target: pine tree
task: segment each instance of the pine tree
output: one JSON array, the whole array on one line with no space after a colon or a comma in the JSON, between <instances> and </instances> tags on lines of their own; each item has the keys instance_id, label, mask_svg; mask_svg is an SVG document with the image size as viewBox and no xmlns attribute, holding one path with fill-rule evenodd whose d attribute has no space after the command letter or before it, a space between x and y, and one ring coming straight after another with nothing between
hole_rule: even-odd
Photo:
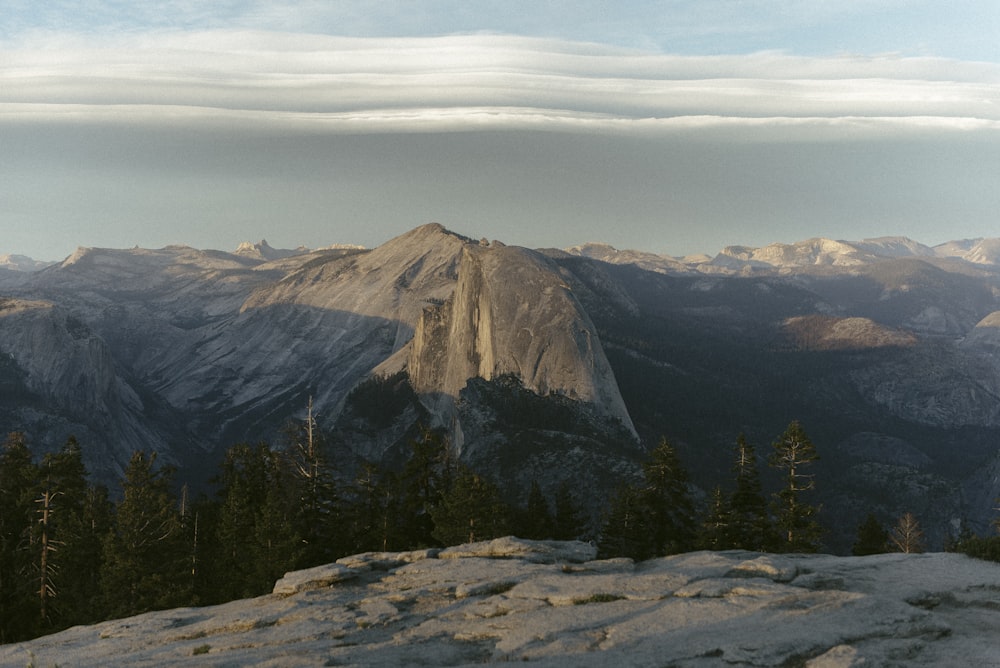
<instances>
[{"instance_id":1,"label":"pine tree","mask_svg":"<svg viewBox=\"0 0 1000 668\"><path fill-rule=\"evenodd\" d=\"M385 476L374 463L364 461L360 466L354 480L352 496L354 500L347 511L351 528L351 552L384 551L395 545L397 538L398 499L396 493L398 486L393 476Z\"/></svg>"},{"instance_id":2,"label":"pine tree","mask_svg":"<svg viewBox=\"0 0 1000 668\"><path fill-rule=\"evenodd\" d=\"M717 551L731 548L730 537L730 524L731 512L726 499L720 487L716 487L713 491L711 504L708 512L702 524L698 540L698 544L701 549Z\"/></svg>"},{"instance_id":3,"label":"pine tree","mask_svg":"<svg viewBox=\"0 0 1000 668\"><path fill-rule=\"evenodd\" d=\"M460 463L456 468L452 483L442 496L441 501L432 511L435 528L434 537L445 545L451 545L486 540L506 535L509 530L509 507L503 502L497 486Z\"/></svg>"},{"instance_id":4,"label":"pine tree","mask_svg":"<svg viewBox=\"0 0 1000 668\"><path fill-rule=\"evenodd\" d=\"M872 512L868 514L864 522L858 527L857 538L852 548L852 555L861 556L884 553L888 551L888 533Z\"/></svg>"},{"instance_id":5,"label":"pine tree","mask_svg":"<svg viewBox=\"0 0 1000 668\"><path fill-rule=\"evenodd\" d=\"M915 516L908 511L900 518L889 534L891 544L897 551L905 553L923 553L925 548L924 534Z\"/></svg>"},{"instance_id":6,"label":"pine tree","mask_svg":"<svg viewBox=\"0 0 1000 668\"><path fill-rule=\"evenodd\" d=\"M419 548L439 545L437 539L433 537L434 525L431 510L440 503L443 490L450 485L452 463L447 441L440 432L423 428L419 437L411 441L411 454L398 478L399 492L401 496L398 525L401 533L400 542L406 549Z\"/></svg>"},{"instance_id":7,"label":"pine tree","mask_svg":"<svg viewBox=\"0 0 1000 668\"><path fill-rule=\"evenodd\" d=\"M767 501L763 493L755 450L741 432L736 443L733 470L735 482L734 489L728 500L728 522L726 543L728 547L756 551L768 551L775 545L775 535L773 526L769 515Z\"/></svg>"},{"instance_id":8,"label":"pine tree","mask_svg":"<svg viewBox=\"0 0 1000 668\"><path fill-rule=\"evenodd\" d=\"M539 540L553 539L554 533L554 522L548 502L537 481L533 480L531 484L525 506L518 514L519 516L514 532L518 536L528 539Z\"/></svg>"},{"instance_id":9,"label":"pine tree","mask_svg":"<svg viewBox=\"0 0 1000 668\"><path fill-rule=\"evenodd\" d=\"M310 396L307 407L307 417L304 423L292 426L289 431L288 461L293 475L298 496L296 525L295 529L302 539L304 552L302 556L302 564L317 565L332 560L336 552L338 520L337 513L338 502L332 467L327 460L324 440L313 413L313 404Z\"/></svg>"},{"instance_id":10,"label":"pine tree","mask_svg":"<svg viewBox=\"0 0 1000 668\"><path fill-rule=\"evenodd\" d=\"M798 552L817 552L822 531L815 518L819 508L806 503L802 497L804 493L815 489L813 476L804 472L804 468L818 459L815 447L798 421L793 421L773 445L773 451L769 461L772 466L784 472L785 485L776 495L777 528L782 532L782 539L777 547L779 551Z\"/></svg>"},{"instance_id":11,"label":"pine tree","mask_svg":"<svg viewBox=\"0 0 1000 668\"><path fill-rule=\"evenodd\" d=\"M553 531L555 540L581 540L586 530L586 524L581 514L579 505L574 497L569 480L564 480L558 486L554 498L555 512L553 520L554 524Z\"/></svg>"},{"instance_id":12,"label":"pine tree","mask_svg":"<svg viewBox=\"0 0 1000 668\"><path fill-rule=\"evenodd\" d=\"M150 610L177 606L189 602L191 593L191 580L186 569L186 551L177 501L171 491L171 470L155 468L156 454L149 455L136 451L131 457L122 482L123 499L116 507L113 530L107 534L104 543L104 567L101 578L104 597L111 616L126 616Z\"/></svg>"},{"instance_id":13,"label":"pine tree","mask_svg":"<svg viewBox=\"0 0 1000 668\"><path fill-rule=\"evenodd\" d=\"M38 627L38 601L35 574L36 565L32 548L32 526L39 475L22 432L13 432L8 435L0 453L0 642L9 642L29 638L36 634Z\"/></svg>"},{"instance_id":14,"label":"pine tree","mask_svg":"<svg viewBox=\"0 0 1000 668\"><path fill-rule=\"evenodd\" d=\"M651 452L649 461L643 465L645 485L642 491L642 500L649 515L648 523L651 534L653 554L659 556L686 551L694 547L696 535L696 516L688 485L688 474L679 461L675 448L663 437L658 446Z\"/></svg>"},{"instance_id":15,"label":"pine tree","mask_svg":"<svg viewBox=\"0 0 1000 668\"><path fill-rule=\"evenodd\" d=\"M652 540L652 529L650 525L650 514L641 490L633 485L625 485L619 489L614 497L604 522L598 547L598 557L603 558L628 557L637 560L643 560L655 556L655 547Z\"/></svg>"},{"instance_id":16,"label":"pine tree","mask_svg":"<svg viewBox=\"0 0 1000 668\"><path fill-rule=\"evenodd\" d=\"M298 496L291 491L291 474L283 467L281 457L266 443L251 444L239 443L227 449L220 474L219 503L216 510L205 508L210 536L214 537L215 549L207 567L215 571L213 587L206 593L210 600L229 600L260 595L269 591L278 577L300 565L302 545L294 524Z\"/></svg>"},{"instance_id":17,"label":"pine tree","mask_svg":"<svg viewBox=\"0 0 1000 668\"><path fill-rule=\"evenodd\" d=\"M87 586L93 582L90 574L99 569L99 559L94 556L94 549L99 550L101 535L92 531L85 525L84 512L88 488L81 449L76 439L71 436L59 452L45 455L39 468L40 477L38 489L35 495L36 519L34 526L33 553L37 569L37 588L40 629L47 632L71 623L82 617L83 608L92 608L92 598L97 592Z\"/></svg>"}]
</instances>

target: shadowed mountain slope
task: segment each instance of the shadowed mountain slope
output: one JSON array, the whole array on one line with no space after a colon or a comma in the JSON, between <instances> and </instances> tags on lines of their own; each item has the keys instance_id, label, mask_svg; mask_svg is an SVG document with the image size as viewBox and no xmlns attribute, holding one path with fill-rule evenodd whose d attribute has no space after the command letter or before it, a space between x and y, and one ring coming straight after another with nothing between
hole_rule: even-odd
<instances>
[{"instance_id":1,"label":"shadowed mountain slope","mask_svg":"<svg viewBox=\"0 0 1000 668\"><path fill-rule=\"evenodd\" d=\"M431 223L369 250L352 248L283 252L258 244L238 254L176 246L155 250L80 249L63 263L32 272L0 271L0 423L6 430L25 429L37 451L54 451L71 432L81 439L89 468L110 483L133 449L157 449L190 480L210 474L222 449L240 440L279 439L288 420L303 420L309 399L347 468L358 458L399 461L419 424L445 428L455 453L502 482L514 500L537 478L546 492L567 478L591 492L594 515L616 483L634 474L646 447L665 436L675 443L700 492L729 483L730 455L736 436L743 431L762 453L791 420L800 420L818 447L817 493L831 550L848 550L858 523L872 510L886 525L907 510L919 516L935 546L967 520L976 531L986 530L1000 486L1000 326L1000 275L995 240L958 241L932 248L895 236L856 242L815 239L757 249L729 247L714 258L667 258L590 243L562 251L537 251L470 239ZM772 489L778 481L765 469L764 482Z\"/></svg>"}]
</instances>

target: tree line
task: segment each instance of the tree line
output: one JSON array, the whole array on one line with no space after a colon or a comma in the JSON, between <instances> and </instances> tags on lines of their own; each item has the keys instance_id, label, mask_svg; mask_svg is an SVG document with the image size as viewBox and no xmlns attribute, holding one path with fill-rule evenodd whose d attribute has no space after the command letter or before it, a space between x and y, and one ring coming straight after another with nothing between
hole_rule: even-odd
<instances>
[{"instance_id":1,"label":"tree line","mask_svg":"<svg viewBox=\"0 0 1000 668\"><path fill-rule=\"evenodd\" d=\"M776 552L814 552L819 549L824 531L817 518L819 507L808 502L807 493L814 489L814 480L807 467L819 458L815 447L798 421L793 421L774 443L768 463L782 474L783 486L769 500L763 490L755 449L742 434L738 436L733 454L731 490L714 489L707 509L699 514L691 494L692 487L675 449L666 439L662 439L642 467L642 482L622 488L612 501L599 543L601 556L625 556L640 559L698 549L720 550L731 549Z\"/></svg>"},{"instance_id":2,"label":"tree line","mask_svg":"<svg viewBox=\"0 0 1000 668\"><path fill-rule=\"evenodd\" d=\"M215 481L216 494L191 499L185 487L177 488L174 470L157 462L156 453L133 452L116 494L89 482L79 443L71 437L60 451L34 462L23 432L9 433L0 452L0 643L22 640L73 626L165 608L211 604L268 593L282 574L367 551L397 551L449 545L515 534L529 538L575 539L587 533L585 516L567 481L558 487L552 507L536 482L521 506L508 504L494 483L455 459L441 433L426 429L412 442L409 460L397 471L364 462L348 482L337 478L310 418L280 449L265 443L236 443L226 451Z\"/></svg>"},{"instance_id":3,"label":"tree line","mask_svg":"<svg viewBox=\"0 0 1000 668\"><path fill-rule=\"evenodd\" d=\"M80 446L72 436L60 451L34 461L23 433L9 433L0 453L0 643L21 640L72 626L164 608L211 604L268 593L282 574L367 551L399 551L485 540L511 534L530 539L595 539L600 557L648 558L697 549L740 549L775 552L812 552L820 549L823 530L818 520L819 508L808 501L815 482L808 467L819 455L799 422L793 422L773 444L767 463L781 473L781 488L769 496L763 490L755 448L740 434L733 449L730 490L714 489L708 504L695 502L690 481L674 447L664 438L650 453L636 481L622 486L608 503L596 528L566 479L549 499L535 481L520 504L511 504L494 482L454 458L442 433L425 428L410 444L409 460L396 470L363 461L349 481L337 476L311 416L291 431L283 447L242 442L227 449L215 480L216 494L192 499L183 485L178 490L173 469L159 464L155 453L134 452L115 495L88 480ZM922 550L922 531L909 513L890 532L870 516L859 528L854 554ZM965 533L948 547L981 557L1000 559L1000 537L981 538Z\"/></svg>"}]
</instances>

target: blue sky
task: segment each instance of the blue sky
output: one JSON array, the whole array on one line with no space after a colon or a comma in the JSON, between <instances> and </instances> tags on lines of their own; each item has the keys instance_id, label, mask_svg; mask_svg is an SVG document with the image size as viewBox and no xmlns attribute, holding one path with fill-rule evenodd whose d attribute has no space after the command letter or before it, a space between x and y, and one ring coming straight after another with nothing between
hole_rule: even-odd
<instances>
[{"instance_id":1,"label":"blue sky","mask_svg":"<svg viewBox=\"0 0 1000 668\"><path fill-rule=\"evenodd\" d=\"M274 246L376 245L419 224L436 221L462 233L536 247L598 241L674 255L821 236L848 239L901 234L931 244L957 238L1000 235L1000 3L989 1L860 0L828 1L715 0L647 2L200 2L0 1L0 251L58 260L79 245L120 247L180 244L232 250L240 241L267 238Z\"/></svg>"}]
</instances>

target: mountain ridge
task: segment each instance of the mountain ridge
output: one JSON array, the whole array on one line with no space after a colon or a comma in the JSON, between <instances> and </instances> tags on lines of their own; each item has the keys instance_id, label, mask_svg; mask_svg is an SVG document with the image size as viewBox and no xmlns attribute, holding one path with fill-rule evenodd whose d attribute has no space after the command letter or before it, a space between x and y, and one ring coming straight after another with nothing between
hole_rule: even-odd
<instances>
[{"instance_id":1,"label":"mountain ridge","mask_svg":"<svg viewBox=\"0 0 1000 668\"><path fill-rule=\"evenodd\" d=\"M878 259L897 257L956 258L975 264L1000 265L1000 238L981 237L947 241L931 247L904 236L884 236L851 241L819 237L793 242L775 242L762 246L731 245L725 247L714 255L700 254L674 256L637 249L620 249L606 242L590 241L560 249L539 249L543 252L554 252L591 258L614 264L633 264L652 271L684 273L690 272L713 273L751 269L787 269L793 267L864 264ZM314 250L303 246L292 249L275 249L264 239L258 242L242 241L230 254L243 258L265 262L326 250L364 251L366 247L352 244L331 244ZM13 271L34 272L59 263L35 260L24 255L0 254L0 268ZM62 262L66 263L94 249L90 247L80 247ZM438 223L429 223L421 227L446 229ZM227 251L203 251L222 253Z\"/></svg>"},{"instance_id":2,"label":"mountain ridge","mask_svg":"<svg viewBox=\"0 0 1000 668\"><path fill-rule=\"evenodd\" d=\"M702 492L722 483L730 444L740 430L762 445L799 418L827 451L818 465L831 484L818 492L836 529L829 543L842 551L851 539L853 516L872 508L887 524L905 510L921 513L938 545L965 521L975 529L989 525L989 499L1000 494L1000 481L984 472L1000 470L1000 338L994 332L1000 305L1000 265L990 263L993 240L969 240L928 247L897 236L848 243L818 239L761 249L733 248L716 258L657 262L655 256L593 244L562 250L533 250L470 238L429 223L372 249L334 247L267 259L175 246L152 250L81 248L64 262L35 272L0 272L0 297L21 305L0 312L0 424L27 432L39 451L53 451L72 433L85 443L86 464L111 485L133 448L155 448L186 475L210 475L214 458L235 442L279 439L288 421L301 421L312 399L318 424L346 449L339 461L402 459L419 423L445 429L456 455L497 475L515 500L537 476L547 494L567 475L584 481L597 497L637 472L644 450L664 436L675 442ZM416 390L417 403L372 422L351 393L369 378L399 374ZM523 392L550 402L560 424L509 412ZM882 443L899 442L895 451L922 454L887 465ZM900 492L887 499L882 490L895 486Z\"/></svg>"},{"instance_id":3,"label":"mountain ridge","mask_svg":"<svg viewBox=\"0 0 1000 668\"><path fill-rule=\"evenodd\" d=\"M95 365L79 370L82 387L109 384L125 388L138 414L124 421L138 431L142 413L156 405L173 419L154 427L158 433L120 445L115 459L119 471L132 447L165 448L166 461L180 463L199 450L209 454L228 443L273 437L312 400L322 427L332 430L353 388L397 359L427 372L430 363L409 347L428 309L440 309L460 286L480 281L482 260L495 272L520 267L535 283L537 298L562 282L557 268L535 252L474 241L434 223L416 228L374 249L338 248L290 254L268 253L272 259L174 246L156 250L81 248L64 262L7 288L24 295L44 295L114 357L117 371ZM503 334L501 345L486 344L478 351L487 357L468 368L453 362L449 371L419 375L418 385L434 423L453 430L454 447L462 446L455 405L467 379L522 371L528 388L541 394L560 393L630 425L627 412L585 312L562 287L546 314L560 324L535 322L549 333L538 342L517 339L517 332ZM60 354L51 347L41 350L38 339L11 336L0 350L18 346L22 356L58 367ZM489 319L466 323L466 336L487 343L504 331L505 313L498 314L496 327ZM94 418L105 410L78 411L82 429L88 435L100 430ZM25 415L14 396L7 423L22 428ZM43 433L44 417L33 414L27 430ZM379 454L360 441L353 446L359 457ZM457 338L446 358L457 361L462 355ZM46 378L46 370L27 366L28 378ZM496 284L489 299L505 298L505 286ZM558 336L564 324L579 340ZM451 396L451 406L429 400L433 397ZM68 329L65 318L50 323L54 329ZM513 307L530 315L523 301ZM16 326L13 318L5 318L0 325ZM186 440L202 445L177 447Z\"/></svg>"}]
</instances>

